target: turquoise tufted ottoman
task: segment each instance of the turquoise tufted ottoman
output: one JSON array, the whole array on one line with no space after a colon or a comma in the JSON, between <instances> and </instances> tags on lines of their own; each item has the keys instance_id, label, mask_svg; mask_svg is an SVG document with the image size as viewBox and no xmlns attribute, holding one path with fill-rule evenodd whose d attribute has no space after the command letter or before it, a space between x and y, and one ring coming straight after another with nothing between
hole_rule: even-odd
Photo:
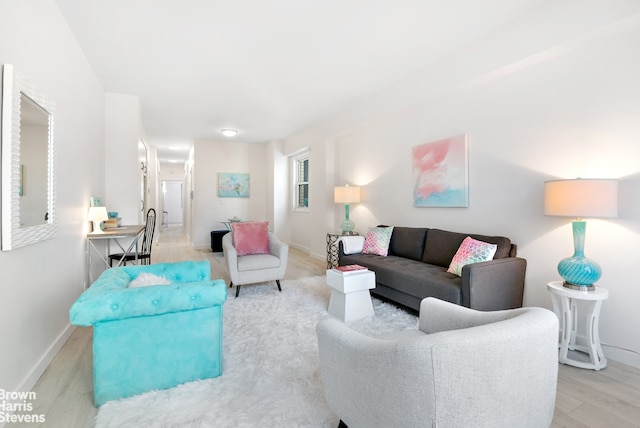
<instances>
[{"instance_id":1,"label":"turquoise tufted ottoman","mask_svg":"<svg viewBox=\"0 0 640 428\"><path fill-rule=\"evenodd\" d=\"M132 396L151 390L168 388L194 380L216 377L222 374L222 307L226 299L226 285L224 280L210 280L210 265L208 261L167 263L138 266L126 266L108 269L77 299L70 309L71 324L83 326L93 326L93 348L94 402L97 407L110 400ZM171 284L128 288L129 284L142 273L150 274L166 278Z\"/></svg>"}]
</instances>

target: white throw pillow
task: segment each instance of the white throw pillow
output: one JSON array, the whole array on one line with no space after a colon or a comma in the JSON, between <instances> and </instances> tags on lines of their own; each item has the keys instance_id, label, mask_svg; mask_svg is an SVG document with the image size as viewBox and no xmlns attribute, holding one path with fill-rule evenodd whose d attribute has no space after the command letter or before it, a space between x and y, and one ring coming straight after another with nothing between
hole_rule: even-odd
<instances>
[{"instance_id":1,"label":"white throw pillow","mask_svg":"<svg viewBox=\"0 0 640 428\"><path fill-rule=\"evenodd\" d=\"M360 253L362 252L363 246L365 241L365 237L361 236L345 236L339 238L338 241L339 243L341 241L343 245L343 251L345 255Z\"/></svg>"},{"instance_id":2,"label":"white throw pillow","mask_svg":"<svg viewBox=\"0 0 640 428\"><path fill-rule=\"evenodd\" d=\"M131 288L141 287L155 285L167 285L172 283L165 278L161 276L154 275L154 274L142 272L135 278L131 281L128 287Z\"/></svg>"}]
</instances>

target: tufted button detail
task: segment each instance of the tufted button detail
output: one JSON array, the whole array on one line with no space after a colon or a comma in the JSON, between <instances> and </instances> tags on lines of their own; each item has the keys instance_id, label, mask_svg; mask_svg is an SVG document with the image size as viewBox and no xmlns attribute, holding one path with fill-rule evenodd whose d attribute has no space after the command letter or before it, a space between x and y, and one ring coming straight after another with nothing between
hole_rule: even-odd
<instances>
[{"instance_id":1,"label":"tufted button detail","mask_svg":"<svg viewBox=\"0 0 640 428\"><path fill-rule=\"evenodd\" d=\"M194 300L198 300L198 296L196 295L195 295L191 297L191 300L196 301Z\"/></svg>"},{"instance_id":2,"label":"tufted button detail","mask_svg":"<svg viewBox=\"0 0 640 428\"><path fill-rule=\"evenodd\" d=\"M152 301L153 305L158 305L159 301L158 303L158 300L154 300Z\"/></svg>"},{"instance_id":3,"label":"tufted button detail","mask_svg":"<svg viewBox=\"0 0 640 428\"><path fill-rule=\"evenodd\" d=\"M117 304L112 304L111 308L114 310L117 310L119 307L119 305Z\"/></svg>"}]
</instances>

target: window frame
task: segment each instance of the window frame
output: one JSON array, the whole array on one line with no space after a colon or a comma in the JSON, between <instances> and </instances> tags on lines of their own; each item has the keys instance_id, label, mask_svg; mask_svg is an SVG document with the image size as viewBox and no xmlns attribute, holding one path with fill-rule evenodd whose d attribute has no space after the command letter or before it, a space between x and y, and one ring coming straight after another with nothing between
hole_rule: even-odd
<instances>
[{"instance_id":1,"label":"window frame","mask_svg":"<svg viewBox=\"0 0 640 428\"><path fill-rule=\"evenodd\" d=\"M293 210L297 212L308 212L310 208L309 194L310 186L309 174L310 164L310 159L309 152L307 151L292 157L292 169L293 173L292 188L292 202ZM306 186L306 205L300 205L300 186ZM306 180L300 180L301 176L301 164L302 166L306 160Z\"/></svg>"}]
</instances>

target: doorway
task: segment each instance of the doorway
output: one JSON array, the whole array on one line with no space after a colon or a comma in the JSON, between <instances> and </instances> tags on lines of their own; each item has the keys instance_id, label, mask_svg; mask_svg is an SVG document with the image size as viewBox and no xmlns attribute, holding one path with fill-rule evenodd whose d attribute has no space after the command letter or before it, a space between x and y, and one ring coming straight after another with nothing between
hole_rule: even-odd
<instances>
[{"instance_id":1,"label":"doorway","mask_svg":"<svg viewBox=\"0 0 640 428\"><path fill-rule=\"evenodd\" d=\"M165 226L182 224L183 220L182 191L182 181L165 180L162 181L163 201L163 208L162 225Z\"/></svg>"}]
</instances>

